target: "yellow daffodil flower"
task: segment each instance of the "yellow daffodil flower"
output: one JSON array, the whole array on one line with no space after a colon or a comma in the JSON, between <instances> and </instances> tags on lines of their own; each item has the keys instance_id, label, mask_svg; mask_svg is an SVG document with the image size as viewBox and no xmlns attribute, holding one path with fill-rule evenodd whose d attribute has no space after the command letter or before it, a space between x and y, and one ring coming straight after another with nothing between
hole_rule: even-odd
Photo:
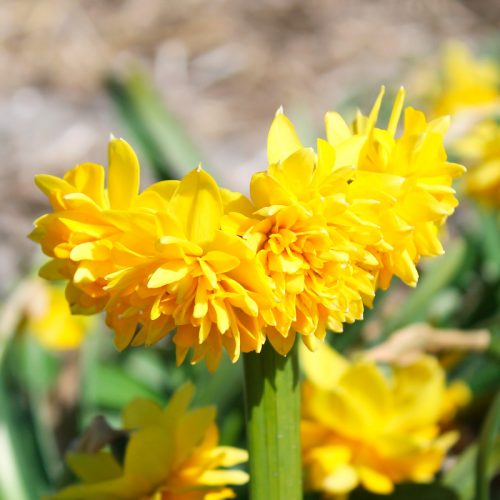
<instances>
[{"instance_id":1,"label":"yellow daffodil flower","mask_svg":"<svg viewBox=\"0 0 500 500\"><path fill-rule=\"evenodd\" d=\"M123 411L124 428L129 431L130 437L126 447L123 463L119 462L111 452L103 450L93 453L70 453L67 458L68 464L81 482L65 488L51 498L58 500L219 500L235 497L234 491L226 485L240 485L248 482L248 475L239 469L224 470L219 467L232 467L248 460L248 452L236 448L218 445L218 432L214 419L216 410L212 407L187 410L193 395L193 385L187 384L178 390L164 410L151 400L134 400Z\"/></svg>"},{"instance_id":2,"label":"yellow daffodil flower","mask_svg":"<svg viewBox=\"0 0 500 500\"><path fill-rule=\"evenodd\" d=\"M35 229L29 236L41 245L43 252L53 258L40 271L41 276L48 279L67 279L69 282L66 293L73 312L77 313L90 314L102 310L110 297L104 289L105 283L104 276L114 270L113 259L113 246L116 238L130 230L130 224L126 215L128 210L141 207L145 198L150 205L152 198L151 194L147 192L138 197L139 179L139 167L136 155L124 140L111 138L109 145L109 164L108 189L104 188L104 168L100 165L89 163L79 165L66 173L63 179L49 175L38 175L35 180L37 185L48 198L53 208L53 212L42 216L35 223Z\"/></svg>"},{"instance_id":3,"label":"yellow daffodil flower","mask_svg":"<svg viewBox=\"0 0 500 500\"><path fill-rule=\"evenodd\" d=\"M422 256L434 256L444 253L438 237L439 228L458 204L452 184L452 180L465 172L464 166L448 162L443 142L450 118L440 118L427 122L422 112L409 108L404 110L404 125L401 137L395 137L404 101L404 90L399 91L386 129L377 128L376 123L384 92L383 87L369 116L359 114L351 129L337 113L326 113L327 141L342 152L336 163L338 168L351 164L356 164L348 189L347 199L352 205L363 207L362 217L380 228L383 238L376 244L368 247L379 263L378 273L378 286L385 289L389 285L394 274L411 286L415 286L418 279L416 265Z\"/></svg>"},{"instance_id":4,"label":"yellow daffodil flower","mask_svg":"<svg viewBox=\"0 0 500 500\"><path fill-rule=\"evenodd\" d=\"M443 139L449 120L445 118L427 122L421 112L409 108L405 109L405 126L400 138L395 137L404 101L403 89L398 93L387 129L376 128L376 124L384 90L383 88L369 116L359 114L350 128L338 113L330 112L326 116L327 141L318 140L317 153L301 144L292 124L279 109L268 135L268 170L254 175L251 184L251 195L256 211L249 217L239 215L226 222L226 227L242 234L256 252L276 286L277 302L273 308L271 318L266 317L266 336L280 353L287 354L298 331L310 348L314 348L317 339L323 340L326 329L342 331L342 324L362 318L364 304L371 304L376 287L387 288L394 274L411 286L415 286L418 278L416 266L422 256L440 255L443 250L438 238L438 230L457 205L451 181L465 170L462 166L447 162Z\"/></svg>"},{"instance_id":5,"label":"yellow daffodil flower","mask_svg":"<svg viewBox=\"0 0 500 500\"><path fill-rule=\"evenodd\" d=\"M255 250L276 287L277 302L266 320L266 336L278 352L285 354L291 349L298 331L310 348L314 348L317 339L323 340L327 329L341 332L343 323L363 318L363 301L370 302L374 294L374 278L366 269L379 263L365 248L367 242L375 243L381 238L376 226L359 218L349 207L346 197L352 167L335 169L335 150L325 141L318 141L318 155L311 149L302 147L292 124L280 109L270 128L268 139L269 169L254 176L251 183L251 196L256 208L251 217L232 218L226 225L233 224Z\"/></svg>"},{"instance_id":6,"label":"yellow daffodil flower","mask_svg":"<svg viewBox=\"0 0 500 500\"><path fill-rule=\"evenodd\" d=\"M450 396L445 381L445 373L434 357L425 356L408 366L383 369L371 361L349 361L324 344L313 355L304 349L302 360L307 379L303 386L302 419L301 425L303 462L306 488L324 493L326 498L343 498L359 485L375 493L384 494L390 493L396 483L407 481L430 482L439 469L448 450L456 441L459 435L454 431L442 432L440 424L454 413L451 404L464 404L468 399L456 396L457 387Z\"/></svg>"},{"instance_id":7,"label":"yellow daffodil flower","mask_svg":"<svg viewBox=\"0 0 500 500\"><path fill-rule=\"evenodd\" d=\"M119 348L126 347L131 341L134 345L154 343L176 327L173 340L176 345L178 363L182 362L190 348L194 349L193 363L205 358L209 370L216 369L223 346L234 363L241 352L260 351L265 339L262 330L261 309L269 308L272 301L271 283L251 249L237 236L220 230L221 220L225 210L232 210L250 204L241 195L220 190L213 179L201 169L195 169L182 180L168 199L165 211L155 215L155 226L138 228L120 241L120 269L106 277L111 298L108 307L108 323L117 333L116 341ZM137 333L139 323L142 329Z\"/></svg>"},{"instance_id":8,"label":"yellow daffodil flower","mask_svg":"<svg viewBox=\"0 0 500 500\"><path fill-rule=\"evenodd\" d=\"M477 123L473 128L454 144L455 150L471 167L464 179L465 191L486 206L500 208L500 124L492 118Z\"/></svg>"},{"instance_id":9,"label":"yellow daffodil flower","mask_svg":"<svg viewBox=\"0 0 500 500\"><path fill-rule=\"evenodd\" d=\"M211 371L216 368L224 348L234 363L242 352L259 352L267 338L281 355L289 351L298 332L311 350L328 330L342 331L343 325L362 318L364 306L371 304L377 287L387 288L394 274L413 287L418 279L416 266L421 256L439 255L443 251L436 233L457 204L450 182L464 171L462 166L447 162L442 139L449 121L444 118L427 123L422 113L409 108L405 110L405 126L400 138L395 137L405 93L399 92L386 130L375 127L383 94L382 90L368 118L360 114L351 128L334 112L326 114L327 140L318 140L317 153L301 144L292 124L280 110L277 114L268 135L268 170L254 175L251 184L252 203L242 195L219 188L213 179L199 167L180 181L160 181L139 194L139 164L134 152L123 139L110 140L108 186L104 188L104 167L92 164L78 165L62 178L38 175L36 182L52 203L53 212L40 218L31 236L52 259L41 271L43 278L68 280L66 294L73 312L90 314L104 309L118 348L154 343L175 329L174 341L179 364L192 348L194 364L203 358Z\"/></svg>"},{"instance_id":10,"label":"yellow daffodil flower","mask_svg":"<svg viewBox=\"0 0 500 500\"><path fill-rule=\"evenodd\" d=\"M50 350L59 351L78 348L84 339L91 326L88 317L72 315L67 301L65 297L64 288L57 285L50 285L38 279L30 283L28 290L30 294L29 301L25 306L26 322L27 331L31 334L46 348Z\"/></svg>"},{"instance_id":11,"label":"yellow daffodil flower","mask_svg":"<svg viewBox=\"0 0 500 500\"><path fill-rule=\"evenodd\" d=\"M469 110L476 113L481 109L486 110L500 106L500 70L495 61L486 59L477 60L467 46L457 41L453 41L446 45L442 54L441 71L440 80L436 87L432 101L433 115L438 116L446 114L454 114L465 110Z\"/></svg>"},{"instance_id":12,"label":"yellow daffodil flower","mask_svg":"<svg viewBox=\"0 0 500 500\"><path fill-rule=\"evenodd\" d=\"M220 189L209 175L199 168L191 172L181 181L165 181L154 184L138 195L139 164L134 152L125 141L113 138L110 142L108 188L104 190L104 168L98 165L86 164L77 166L61 179L51 176L37 176L37 184L50 199L54 212L38 219L31 237L42 245L44 252L54 258L40 271L43 277L70 280L66 292L74 312L92 313L105 308L108 325L116 331L115 343L120 350L130 345L153 344L176 328L174 339L179 363L184 359L189 349L194 348L193 363L205 358L208 367L213 370L218 365L223 346L235 362L241 352L260 351L265 339L259 309L269 308L273 299L270 281L251 249L237 236L220 230L221 220L225 212L245 210L251 204L241 195Z\"/></svg>"}]
</instances>

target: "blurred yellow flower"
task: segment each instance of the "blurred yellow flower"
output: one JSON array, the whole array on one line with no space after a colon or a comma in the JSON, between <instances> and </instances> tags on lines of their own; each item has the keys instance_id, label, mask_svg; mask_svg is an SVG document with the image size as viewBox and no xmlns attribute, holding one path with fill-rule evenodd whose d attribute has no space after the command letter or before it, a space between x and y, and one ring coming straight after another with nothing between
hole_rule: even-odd
<instances>
[{"instance_id":1,"label":"blurred yellow flower","mask_svg":"<svg viewBox=\"0 0 500 500\"><path fill-rule=\"evenodd\" d=\"M497 120L491 119L486 119L477 124L461 138L454 143L454 148L457 154L467 162L471 167L464 179L465 191L484 205L500 208L500 126Z\"/></svg>"},{"instance_id":2,"label":"blurred yellow flower","mask_svg":"<svg viewBox=\"0 0 500 500\"><path fill-rule=\"evenodd\" d=\"M371 361L361 360L351 363L324 344L316 353L303 352L303 365L307 377L303 386L302 420L301 429L306 488L324 493L327 498L342 498L359 485L375 493L386 494L393 490L394 484L405 481L430 482L441 465L446 453L459 437L456 431L442 432L439 424L452 415L455 407L468 401L463 396L465 389L453 390L452 394L446 389L445 374L435 358L427 356L408 366L383 369Z\"/></svg>"},{"instance_id":3,"label":"blurred yellow flower","mask_svg":"<svg viewBox=\"0 0 500 500\"><path fill-rule=\"evenodd\" d=\"M447 114L454 114L459 111L468 110L476 111L482 108L486 109L500 105L500 68L494 60L482 59L476 59L468 47L460 42L452 41L446 45L442 53L440 78L434 91L435 96L431 97L433 113L436 116Z\"/></svg>"},{"instance_id":4,"label":"blurred yellow flower","mask_svg":"<svg viewBox=\"0 0 500 500\"><path fill-rule=\"evenodd\" d=\"M439 228L458 204L452 184L452 180L465 172L464 166L448 162L443 142L449 123L448 116L427 122L423 113L410 107L404 110L404 126L400 138L395 137L404 101L403 88L398 92L390 117L387 129L376 128L376 124L384 92L383 87L368 117L359 113L352 127L348 126L339 114L331 112L326 114L326 127L328 142L338 151L336 167L355 165L348 188L347 201L358 210L365 221L369 222L380 228L383 237L374 245L369 244L368 248L379 262L377 273L379 287L387 289L394 274L411 286L415 286L418 279L416 265L422 256L435 256L444 253L438 237Z\"/></svg>"},{"instance_id":5,"label":"blurred yellow flower","mask_svg":"<svg viewBox=\"0 0 500 500\"><path fill-rule=\"evenodd\" d=\"M51 498L55 500L101 500L109 498L116 500L219 500L235 497L234 491L226 485L240 485L248 482L248 475L240 470L223 470L219 467L231 467L248 460L248 454L245 450L224 446L217 446L218 432L214 421L215 409L211 406L188 411L188 407L193 395L193 385L187 384L178 390L164 409L149 400L135 400L123 410L123 426L131 433L126 448L123 463L119 462L110 451L101 451L94 453L72 453L67 456L68 464L81 481L64 489Z\"/></svg>"},{"instance_id":6,"label":"blurred yellow flower","mask_svg":"<svg viewBox=\"0 0 500 500\"><path fill-rule=\"evenodd\" d=\"M153 344L177 327L174 339L177 349L178 363L182 362L190 348L194 349L193 363L205 358L209 370L216 369L224 346L234 362L241 352L260 351L264 340L259 309L269 307L272 301L271 283L255 255L240 237L219 230L224 211L242 210L251 204L240 194L219 189L214 180L199 167L180 181L165 181L154 184L138 195L139 164L134 152L124 140L114 138L110 141L108 189L104 190L104 169L101 165L87 164L79 165L65 175L64 179L46 175L38 176L36 182L52 203L53 212L38 219L31 236L53 260L43 267L40 274L49 279L69 279L66 293L74 312L91 313L106 309L108 325L116 331L115 343L120 350L130 345Z\"/></svg>"},{"instance_id":7,"label":"blurred yellow flower","mask_svg":"<svg viewBox=\"0 0 500 500\"><path fill-rule=\"evenodd\" d=\"M52 350L65 350L78 348L89 330L90 324L89 318L72 314L65 296L64 288L58 285L50 285L40 280L36 280L31 291L30 302L27 306L27 318L26 329L46 348Z\"/></svg>"}]
</instances>

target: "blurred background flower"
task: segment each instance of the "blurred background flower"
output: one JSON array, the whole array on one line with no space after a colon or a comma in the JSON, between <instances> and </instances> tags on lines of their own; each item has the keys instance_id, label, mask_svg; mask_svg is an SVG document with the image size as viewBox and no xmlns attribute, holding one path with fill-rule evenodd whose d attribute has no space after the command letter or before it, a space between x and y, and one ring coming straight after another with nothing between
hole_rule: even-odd
<instances>
[{"instance_id":1,"label":"blurred background flower","mask_svg":"<svg viewBox=\"0 0 500 500\"><path fill-rule=\"evenodd\" d=\"M122 411L135 397L148 398L163 406L187 379L196 384L195 406L217 405L221 445L242 447L244 442L241 370L224 356L216 373L210 376L202 365L175 368L174 346L166 339L153 349L132 349L117 354L102 320L85 327L78 318L66 319L56 292L39 292L19 285L40 261L34 245L26 238L34 218L49 210L44 197L33 187L33 175L41 172L60 175L76 164L90 160L103 165L109 132L125 137L140 155L143 179L179 178L201 162L222 186L237 189L248 186L252 173L266 167L265 136L275 110L283 104L305 146L314 146L314 138L323 134L324 110L337 110L350 119L355 117L354 103L367 111L381 83L387 83L388 96L380 111L381 127L387 126L392 98L401 84L407 87L407 104L424 109L429 120L439 109L454 113L449 138L454 160L470 168L457 186L460 204L446 232L439 234L447 253L434 262L419 264L420 284L414 291L395 283L390 291L379 294L372 309L365 309L365 320L347 326L343 334L326 336L341 355L356 365L359 352L378 361L416 361L422 352L435 356L429 361L446 391L442 411L450 416L468 399L468 405L453 418L461 436L446 459L433 462L440 471L429 485L397 484L388 498L485 499L498 493L500 404L493 400L500 387L500 238L498 208L497 115L500 5L495 0L385 0L377 2L366 0L315 0L306 4L297 0L210 2L191 0L179 2L128 0L43 1L7 0L0 2L0 138L3 161L0 186L0 290L3 305L0 335L0 499L34 500L76 481L61 460L74 440L98 413L117 429ZM378 498L360 486L349 493L354 500ZM41 304L53 304L47 316L39 314ZM235 487L238 498L246 499L246 487ZM418 328L403 338L397 335L407 328ZM26 322L28 309L39 318ZM378 374L386 369L370 364Z\"/></svg>"},{"instance_id":2,"label":"blurred background flower","mask_svg":"<svg viewBox=\"0 0 500 500\"><path fill-rule=\"evenodd\" d=\"M72 315L65 294L63 286L55 284L48 284L37 279L32 282L32 293L27 310L27 331L33 335L46 348L52 350L65 350L78 348L84 339L86 334L92 330L94 320L88 317Z\"/></svg>"},{"instance_id":3,"label":"blurred background flower","mask_svg":"<svg viewBox=\"0 0 500 500\"><path fill-rule=\"evenodd\" d=\"M420 483L431 482L441 466L447 452L459 438L458 433L450 430L444 432L442 425L453 417L458 407L466 404L470 397L466 386L456 381L454 387L446 387L445 372L434 358L425 355L405 366L392 366L377 367L373 361L360 360L351 362L324 344L313 354L303 351L303 362L306 378L303 384L302 419L302 444L306 489L324 492L328 498L344 497L360 484L373 493L387 494L394 490L394 484L409 481Z\"/></svg>"},{"instance_id":4,"label":"blurred background flower","mask_svg":"<svg viewBox=\"0 0 500 500\"><path fill-rule=\"evenodd\" d=\"M248 474L240 470L224 470L219 467L232 467L248 460L248 453L242 449L218 446L218 429L214 422L216 408L206 407L188 410L195 388L190 384L186 384L176 391L166 407L162 408L153 401L145 399L136 399L123 409L124 432L108 432L109 440L91 450L85 449L72 452L67 457L68 463L81 482L67 487L51 498L58 499L79 500L83 498L98 498L168 500L221 500L235 497L234 492L228 485L240 485L248 482ZM87 435L87 442L91 437L91 428Z\"/></svg>"}]
</instances>

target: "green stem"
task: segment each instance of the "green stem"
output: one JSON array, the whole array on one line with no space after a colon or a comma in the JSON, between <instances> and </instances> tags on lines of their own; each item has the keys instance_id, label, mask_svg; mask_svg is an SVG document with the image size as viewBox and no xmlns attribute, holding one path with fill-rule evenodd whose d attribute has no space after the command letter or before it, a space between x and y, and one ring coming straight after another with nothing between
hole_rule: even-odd
<instances>
[{"instance_id":1,"label":"green stem","mask_svg":"<svg viewBox=\"0 0 500 500\"><path fill-rule=\"evenodd\" d=\"M248 442L250 457L250 500L298 500L302 498L302 485L300 443L300 403L298 357L296 345L286 357L279 355L267 342L260 353L249 353L244 355L245 390Z\"/></svg>"}]
</instances>

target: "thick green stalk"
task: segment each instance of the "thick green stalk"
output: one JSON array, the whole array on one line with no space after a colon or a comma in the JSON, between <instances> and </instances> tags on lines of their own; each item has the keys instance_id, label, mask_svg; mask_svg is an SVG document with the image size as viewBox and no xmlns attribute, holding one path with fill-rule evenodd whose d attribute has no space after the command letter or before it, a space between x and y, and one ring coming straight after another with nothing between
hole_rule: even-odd
<instances>
[{"instance_id":1,"label":"thick green stalk","mask_svg":"<svg viewBox=\"0 0 500 500\"><path fill-rule=\"evenodd\" d=\"M249 353L244 355L245 389L248 445L250 456L250 500L298 500L302 498L302 486L300 444L300 402L298 356L296 347L285 357L278 354L267 341L260 353Z\"/></svg>"}]
</instances>

